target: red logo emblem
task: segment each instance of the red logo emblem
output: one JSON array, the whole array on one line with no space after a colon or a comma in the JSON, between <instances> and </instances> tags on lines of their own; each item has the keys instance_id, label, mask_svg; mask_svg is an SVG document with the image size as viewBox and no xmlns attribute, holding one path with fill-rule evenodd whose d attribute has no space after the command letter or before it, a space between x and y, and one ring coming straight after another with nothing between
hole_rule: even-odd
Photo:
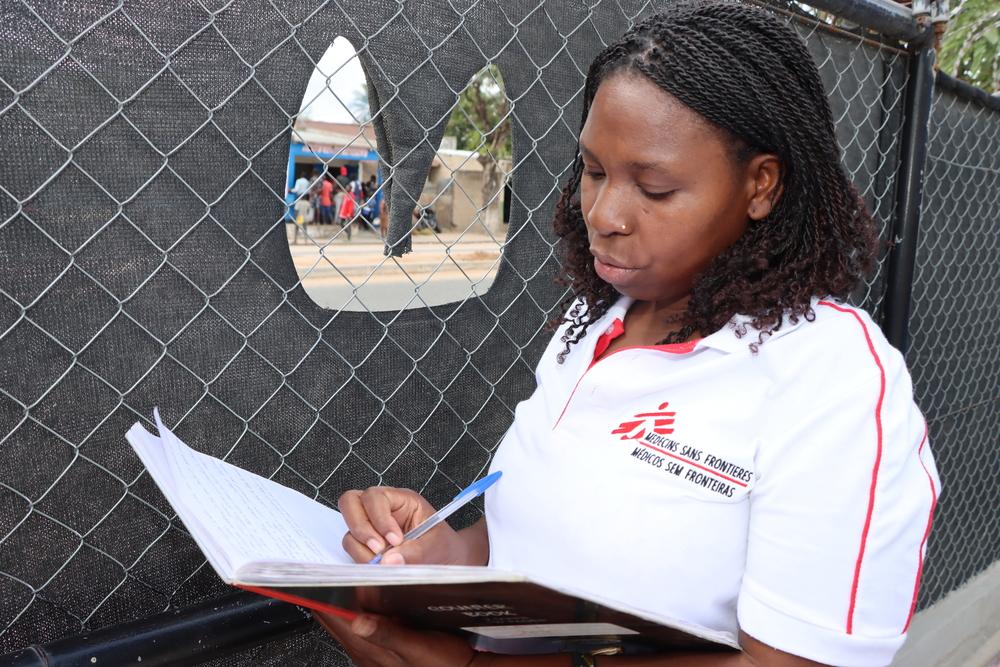
<instances>
[{"instance_id":1,"label":"red logo emblem","mask_svg":"<svg viewBox=\"0 0 1000 667\"><path fill-rule=\"evenodd\" d=\"M612 431L611 435L620 435L622 440L635 439L640 439L649 431L662 435L667 435L673 433L673 428L676 412L664 410L670 405L667 401L658 406L658 412L637 413L634 418L622 422L619 427Z\"/></svg>"}]
</instances>

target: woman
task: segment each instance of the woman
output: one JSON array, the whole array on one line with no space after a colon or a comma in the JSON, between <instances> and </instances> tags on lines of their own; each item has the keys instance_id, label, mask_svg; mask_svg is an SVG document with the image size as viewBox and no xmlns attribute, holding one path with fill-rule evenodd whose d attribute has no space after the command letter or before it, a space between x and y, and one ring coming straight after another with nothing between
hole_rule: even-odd
<instances>
[{"instance_id":1,"label":"woman","mask_svg":"<svg viewBox=\"0 0 1000 667\"><path fill-rule=\"evenodd\" d=\"M492 462L504 479L486 495L486 518L461 532L442 525L421 539L400 545L400 535L433 511L415 492L382 487L345 493L339 505L351 529L344 546L360 562L390 544L382 563L486 564L534 573L549 581L583 588L591 581L628 604L738 635L743 652L731 655L606 656L595 659L600 667L662 665L887 665L902 642L915 605L921 566L939 482L903 359L864 312L840 302L871 267L875 244L872 220L841 167L827 98L806 47L791 30L759 9L716 0L684 3L643 21L599 54L587 73L579 154L556 211L555 228L566 252L564 267L574 300L537 368L538 388L522 405ZM475 654L458 638L418 632L366 615L352 623L319 616L360 665L568 666L593 660L563 655L511 657Z\"/></svg>"},{"instance_id":2,"label":"woman","mask_svg":"<svg viewBox=\"0 0 1000 667\"><path fill-rule=\"evenodd\" d=\"M356 181L350 181L344 195L344 197L338 211L338 219L341 227L345 228L348 240L351 238L351 225L356 214L357 210L357 204L360 198L360 184Z\"/></svg>"}]
</instances>

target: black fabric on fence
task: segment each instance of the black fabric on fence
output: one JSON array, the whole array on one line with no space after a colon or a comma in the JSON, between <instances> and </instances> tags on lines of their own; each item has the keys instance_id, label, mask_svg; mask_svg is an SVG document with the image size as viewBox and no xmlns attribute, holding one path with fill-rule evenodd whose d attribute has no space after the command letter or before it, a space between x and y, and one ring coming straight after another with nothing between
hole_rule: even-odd
<instances>
[{"instance_id":1,"label":"black fabric on fence","mask_svg":"<svg viewBox=\"0 0 1000 667\"><path fill-rule=\"evenodd\" d=\"M937 85L932 113L910 323L911 345L906 358L913 377L917 401L925 413L944 488L929 545L930 554L919 599L922 607L931 604L1000 559L1000 522L996 513L1000 503L1000 337L1000 229L996 214L1000 199L1000 107L988 108L979 95L965 96L964 87Z\"/></svg>"},{"instance_id":2,"label":"black fabric on fence","mask_svg":"<svg viewBox=\"0 0 1000 667\"><path fill-rule=\"evenodd\" d=\"M561 0L397 3L239 0L227 4L139 0L125 4L5 2L0 14L0 389L0 653L209 599L225 590L123 440L133 421L148 420L154 405L187 443L333 504L342 490L382 483L421 489L437 505L483 471L517 404L533 390L533 366L549 336L544 327L564 293L553 281L558 262L549 220L577 141L583 73L599 48L663 3L607 2L590 9ZM366 70L380 158L390 175L390 252L406 251L410 215L457 95L488 61L497 64L513 106L514 196L500 270L488 295L455 304L394 312L335 312L318 307L304 292L286 241L283 195L292 123L315 63L338 34L352 41ZM905 64L903 55L797 23L822 69L848 169L885 231L892 216ZM209 663L213 665L347 664L332 642L317 632ZM881 269L855 299L877 314L882 296Z\"/></svg>"}]
</instances>

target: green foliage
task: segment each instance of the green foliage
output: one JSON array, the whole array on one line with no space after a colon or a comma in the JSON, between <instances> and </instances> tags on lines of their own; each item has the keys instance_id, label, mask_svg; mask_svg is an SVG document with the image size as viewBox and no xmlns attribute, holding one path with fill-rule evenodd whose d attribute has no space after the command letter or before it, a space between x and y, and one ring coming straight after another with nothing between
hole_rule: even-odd
<instances>
[{"instance_id":1,"label":"green foliage","mask_svg":"<svg viewBox=\"0 0 1000 667\"><path fill-rule=\"evenodd\" d=\"M366 123L372 119L369 103L367 82L360 85L353 93L351 98L346 105L348 109L358 123Z\"/></svg>"},{"instance_id":2,"label":"green foliage","mask_svg":"<svg viewBox=\"0 0 1000 667\"><path fill-rule=\"evenodd\" d=\"M499 71L494 65L489 65L474 76L471 82L461 94L448 122L445 134L455 136L457 140L457 148L479 152L480 156L492 156L493 160L511 157L510 108Z\"/></svg>"},{"instance_id":3,"label":"green foliage","mask_svg":"<svg viewBox=\"0 0 1000 667\"><path fill-rule=\"evenodd\" d=\"M1000 92L1000 4L995 0L966 0L958 5L949 22L938 56L940 70L973 84L990 92Z\"/></svg>"}]
</instances>

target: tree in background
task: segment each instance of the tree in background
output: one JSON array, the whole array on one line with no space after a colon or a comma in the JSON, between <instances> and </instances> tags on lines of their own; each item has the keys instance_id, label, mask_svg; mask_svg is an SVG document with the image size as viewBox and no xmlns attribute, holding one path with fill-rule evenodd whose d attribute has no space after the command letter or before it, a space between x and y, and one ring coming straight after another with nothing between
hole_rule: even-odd
<instances>
[{"instance_id":1,"label":"tree in background","mask_svg":"<svg viewBox=\"0 0 1000 667\"><path fill-rule=\"evenodd\" d=\"M952 12L941 46L938 59L940 70L993 93L1000 92L1000 4L995 0L961 0Z\"/></svg>"},{"instance_id":2,"label":"tree in background","mask_svg":"<svg viewBox=\"0 0 1000 667\"><path fill-rule=\"evenodd\" d=\"M498 207L488 206L503 186L502 180L506 175L501 172L499 161L511 157L510 106L498 68L491 64L476 74L461 94L449 120L444 134L455 136L457 149L475 151L483 170L482 198L484 217L496 216ZM487 228L494 228L495 220L487 219L483 221Z\"/></svg>"},{"instance_id":3,"label":"tree in background","mask_svg":"<svg viewBox=\"0 0 1000 667\"><path fill-rule=\"evenodd\" d=\"M368 96L367 83L365 82L353 91L351 97L345 106L352 115L355 121L360 124L366 123L372 120Z\"/></svg>"},{"instance_id":4,"label":"tree in background","mask_svg":"<svg viewBox=\"0 0 1000 667\"><path fill-rule=\"evenodd\" d=\"M937 64L941 71L993 93L1000 93L1000 0L950 0L957 5L949 14L949 21L938 51ZM797 0L770 0L776 5L789 11L812 17L821 22L863 35L866 29L833 13L817 9ZM912 7L912 0L896 0L900 5Z\"/></svg>"}]
</instances>

